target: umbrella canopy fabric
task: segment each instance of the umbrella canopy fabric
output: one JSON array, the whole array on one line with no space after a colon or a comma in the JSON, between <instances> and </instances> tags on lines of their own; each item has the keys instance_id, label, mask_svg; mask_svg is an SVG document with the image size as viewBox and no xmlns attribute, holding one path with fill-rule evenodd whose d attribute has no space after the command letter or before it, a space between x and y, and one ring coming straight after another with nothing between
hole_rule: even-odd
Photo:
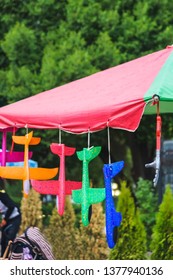
<instances>
[{"instance_id":1,"label":"umbrella canopy fabric","mask_svg":"<svg viewBox=\"0 0 173 280\"><path fill-rule=\"evenodd\" d=\"M58 129L77 134L98 131L110 126L109 127L133 131L137 129L140 123L143 113L149 114L155 112L155 106L146 105L156 93L160 98L160 109L162 113L173 112L173 46L168 46L167 48L147 55L86 77L53 89L49 90L0 108L0 129L11 127L21 128L27 126L28 128L47 129Z\"/></svg>"}]
</instances>

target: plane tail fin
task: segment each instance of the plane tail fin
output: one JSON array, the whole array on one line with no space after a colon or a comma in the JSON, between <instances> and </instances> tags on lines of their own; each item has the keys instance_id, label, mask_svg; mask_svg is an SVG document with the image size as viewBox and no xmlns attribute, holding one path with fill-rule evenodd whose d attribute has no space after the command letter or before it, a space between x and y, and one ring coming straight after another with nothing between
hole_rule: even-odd
<instances>
[{"instance_id":1,"label":"plane tail fin","mask_svg":"<svg viewBox=\"0 0 173 280\"><path fill-rule=\"evenodd\" d=\"M64 155L66 156L70 156L74 154L76 149L76 148L66 146L63 144L52 143L50 146L50 148L52 152L52 153L56 154L60 156L62 155L64 149Z\"/></svg>"},{"instance_id":2,"label":"plane tail fin","mask_svg":"<svg viewBox=\"0 0 173 280\"><path fill-rule=\"evenodd\" d=\"M24 136L12 136L13 142L14 140L14 143L22 145L28 144L29 145L36 145L40 143L41 139L40 137L33 137L33 131L31 131L31 132Z\"/></svg>"},{"instance_id":3,"label":"plane tail fin","mask_svg":"<svg viewBox=\"0 0 173 280\"><path fill-rule=\"evenodd\" d=\"M88 149L86 148L85 148L81 151L77 152L77 157L78 155L79 160L83 161L85 159L88 161L90 161L99 155L100 151L101 151L101 147L99 146L95 147L92 147Z\"/></svg>"}]
</instances>

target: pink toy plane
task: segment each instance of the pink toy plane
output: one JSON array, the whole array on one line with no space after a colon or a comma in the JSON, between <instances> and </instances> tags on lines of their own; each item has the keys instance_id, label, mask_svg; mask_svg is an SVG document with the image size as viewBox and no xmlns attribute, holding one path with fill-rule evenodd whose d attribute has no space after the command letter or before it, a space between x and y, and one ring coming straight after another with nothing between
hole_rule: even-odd
<instances>
[{"instance_id":1,"label":"pink toy plane","mask_svg":"<svg viewBox=\"0 0 173 280\"><path fill-rule=\"evenodd\" d=\"M52 153L57 154L60 158L59 178L60 179L56 181L54 180L45 181L31 180L31 184L33 188L34 189L38 192L42 194L45 194L56 195L56 203L59 215L63 215L64 211L65 203L65 195L70 195L72 194L72 190L80 189L82 186L82 182L70 181L66 181L65 178L65 156L72 156L75 152L76 148L68 147L63 144L52 143L50 146Z\"/></svg>"}]
</instances>

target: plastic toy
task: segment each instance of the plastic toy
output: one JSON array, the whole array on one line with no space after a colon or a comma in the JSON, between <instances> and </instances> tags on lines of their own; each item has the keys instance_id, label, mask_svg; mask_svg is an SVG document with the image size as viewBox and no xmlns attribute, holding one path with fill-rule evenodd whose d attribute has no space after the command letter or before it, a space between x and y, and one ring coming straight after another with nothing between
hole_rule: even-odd
<instances>
[{"instance_id":1,"label":"plastic toy","mask_svg":"<svg viewBox=\"0 0 173 280\"><path fill-rule=\"evenodd\" d=\"M82 189L80 190L76 190L72 191L72 199L73 199L75 203L80 203L81 205L82 218L82 222L86 227L89 223L91 218L92 210L92 204L98 203L104 200L105 198L105 189L103 188L92 188L90 187L89 176L89 162L96 157L100 153L101 149L101 147L93 147L89 148L85 148L81 151L77 152L77 157L78 155L79 160L83 161L82 180Z\"/></svg>"},{"instance_id":2,"label":"plastic toy","mask_svg":"<svg viewBox=\"0 0 173 280\"><path fill-rule=\"evenodd\" d=\"M50 179L56 176L57 172L58 172L58 168L54 168L50 169L46 168L35 168L29 167L28 161L29 149L29 145L36 145L40 143L41 138L33 137L33 132L29 132L31 133L24 135L26 136L12 136L13 140L16 144L24 145L24 166L22 167L10 166L0 167L0 176L7 179L16 179L23 180L23 193L24 197L27 197L29 189L28 188L29 179L34 179L43 180Z\"/></svg>"},{"instance_id":3,"label":"plastic toy","mask_svg":"<svg viewBox=\"0 0 173 280\"><path fill-rule=\"evenodd\" d=\"M116 212L112 195L111 181L113 177L117 175L122 169L124 166L124 161L119 161L121 162L117 162L108 164L104 164L103 170L104 176L105 185L106 193L105 204L106 202L106 235L107 241L109 248L113 248L115 245L117 240L118 228L119 227L121 223L122 217L121 213L117 212Z\"/></svg>"},{"instance_id":4,"label":"plastic toy","mask_svg":"<svg viewBox=\"0 0 173 280\"><path fill-rule=\"evenodd\" d=\"M159 114L159 98L156 94L154 97L153 95L154 104L157 104L157 108L156 125L156 156L154 161L150 163L146 164L145 163L145 167L150 168L150 167L155 169L155 176L153 180L153 184L155 188L156 187L158 182L160 169L160 159L161 141L161 129L162 123L161 116Z\"/></svg>"},{"instance_id":5,"label":"plastic toy","mask_svg":"<svg viewBox=\"0 0 173 280\"><path fill-rule=\"evenodd\" d=\"M1 130L2 132L2 151L0 151L0 160L1 166L6 166L6 163L9 162L20 162L24 160L24 153L19 151L7 151L7 132L12 132L12 128L9 128ZM33 153L31 152L29 152L29 159L31 158Z\"/></svg>"},{"instance_id":6,"label":"plastic toy","mask_svg":"<svg viewBox=\"0 0 173 280\"><path fill-rule=\"evenodd\" d=\"M70 195L72 194L72 190L76 189L80 189L82 187L82 183L80 182L70 181L66 181L65 176L65 156L72 156L75 152L76 148L68 147L63 144L52 143L50 146L52 153L57 154L60 158L59 176L59 180L42 181L32 180L31 181L32 187L38 192L42 194L45 194L56 195L57 207L59 215L63 215L64 211L65 203L65 197L66 195Z\"/></svg>"}]
</instances>

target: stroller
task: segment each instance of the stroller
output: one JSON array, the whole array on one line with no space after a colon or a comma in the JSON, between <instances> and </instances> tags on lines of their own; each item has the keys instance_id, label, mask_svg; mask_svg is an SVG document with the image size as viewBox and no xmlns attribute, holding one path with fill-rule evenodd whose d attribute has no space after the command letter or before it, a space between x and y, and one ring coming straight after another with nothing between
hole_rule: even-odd
<instances>
[{"instance_id":1,"label":"stroller","mask_svg":"<svg viewBox=\"0 0 173 280\"><path fill-rule=\"evenodd\" d=\"M9 243L4 253L4 255L2 259L15 260L53 260L55 259L53 255L51 247L49 243L44 236L37 227L28 227L24 232L22 235L16 237L14 241L9 241Z\"/></svg>"}]
</instances>

